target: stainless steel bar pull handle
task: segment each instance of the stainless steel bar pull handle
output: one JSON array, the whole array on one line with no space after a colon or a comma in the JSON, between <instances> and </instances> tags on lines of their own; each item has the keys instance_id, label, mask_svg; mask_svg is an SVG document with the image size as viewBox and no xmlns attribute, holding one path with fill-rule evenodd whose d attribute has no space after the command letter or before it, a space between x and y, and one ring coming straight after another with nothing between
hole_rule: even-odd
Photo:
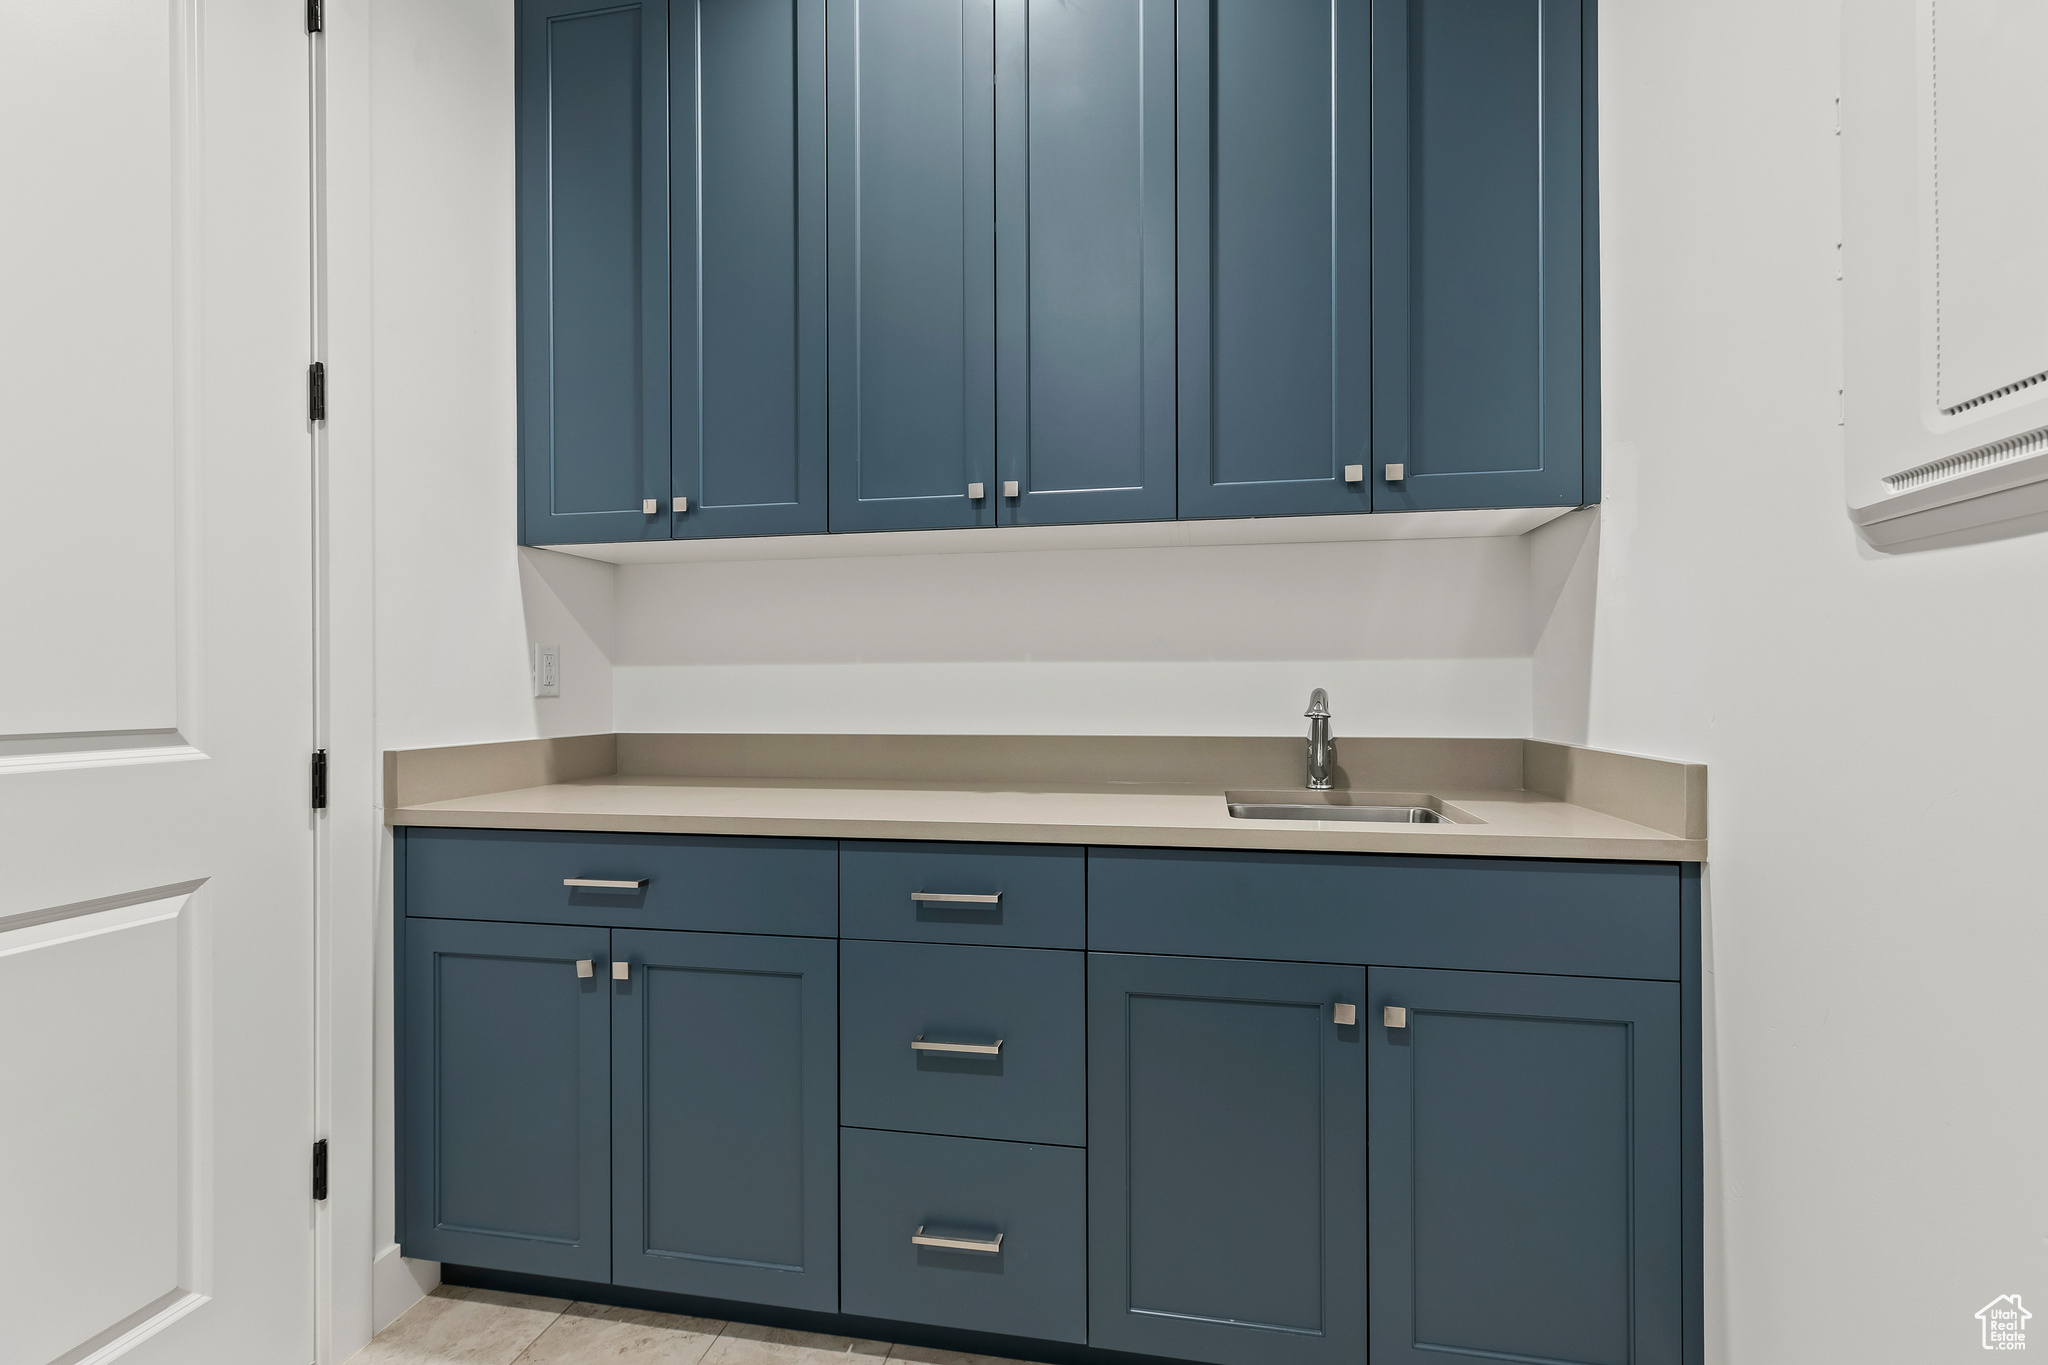
<instances>
[{"instance_id":1,"label":"stainless steel bar pull handle","mask_svg":"<svg viewBox=\"0 0 2048 1365\"><path fill-rule=\"evenodd\" d=\"M977 893L942 893L917 891L911 893L911 899L916 902L954 903L967 904L1000 904L1002 893L983 894Z\"/></svg>"},{"instance_id":2,"label":"stainless steel bar pull handle","mask_svg":"<svg viewBox=\"0 0 2048 1365\"><path fill-rule=\"evenodd\" d=\"M582 959L575 962L577 977L586 979L594 977L594 960Z\"/></svg>"},{"instance_id":3,"label":"stainless steel bar pull handle","mask_svg":"<svg viewBox=\"0 0 2048 1365\"><path fill-rule=\"evenodd\" d=\"M920 1225L911 1240L914 1245L991 1254L999 1254L1005 1234L998 1233L992 1240L932 1235L926 1233L924 1225Z\"/></svg>"},{"instance_id":4,"label":"stainless steel bar pull handle","mask_svg":"<svg viewBox=\"0 0 2048 1365\"><path fill-rule=\"evenodd\" d=\"M563 886L577 888L628 889L644 889L648 884L649 878L642 878L634 880L586 878L563 878Z\"/></svg>"},{"instance_id":5,"label":"stainless steel bar pull handle","mask_svg":"<svg viewBox=\"0 0 2048 1365\"><path fill-rule=\"evenodd\" d=\"M998 1040L991 1045L927 1041L922 1034L912 1039L911 1048L918 1051L989 1056L1000 1056L1004 1040Z\"/></svg>"}]
</instances>

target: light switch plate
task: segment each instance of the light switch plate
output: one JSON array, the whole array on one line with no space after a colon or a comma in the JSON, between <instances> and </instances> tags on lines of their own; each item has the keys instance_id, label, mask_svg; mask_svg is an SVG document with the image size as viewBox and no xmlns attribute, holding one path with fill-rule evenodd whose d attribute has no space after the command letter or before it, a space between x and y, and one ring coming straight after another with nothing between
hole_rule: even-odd
<instances>
[{"instance_id":1,"label":"light switch plate","mask_svg":"<svg viewBox=\"0 0 2048 1365\"><path fill-rule=\"evenodd\" d=\"M532 692L535 697L560 697L561 690L562 647L558 644L537 644L532 645L531 673L532 677Z\"/></svg>"}]
</instances>

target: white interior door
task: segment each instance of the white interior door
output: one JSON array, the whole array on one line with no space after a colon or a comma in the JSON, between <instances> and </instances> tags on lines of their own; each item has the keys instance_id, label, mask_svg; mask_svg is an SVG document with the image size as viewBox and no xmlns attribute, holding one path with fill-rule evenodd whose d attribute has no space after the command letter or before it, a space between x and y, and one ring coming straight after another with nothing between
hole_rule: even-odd
<instances>
[{"instance_id":1,"label":"white interior door","mask_svg":"<svg viewBox=\"0 0 2048 1365\"><path fill-rule=\"evenodd\" d=\"M313 821L307 791L313 715L310 432L304 403L309 341L309 62L302 7L288 0L48 0L0 5L0 697L0 1357L10 1365L70 1365L122 1358L154 1365L287 1365L313 1360Z\"/></svg>"}]
</instances>

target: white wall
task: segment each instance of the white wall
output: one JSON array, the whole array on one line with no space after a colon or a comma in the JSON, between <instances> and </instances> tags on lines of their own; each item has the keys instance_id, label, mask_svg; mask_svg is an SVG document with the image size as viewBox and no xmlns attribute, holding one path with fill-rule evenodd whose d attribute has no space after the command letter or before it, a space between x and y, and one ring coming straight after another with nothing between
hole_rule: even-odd
<instances>
[{"instance_id":1,"label":"white wall","mask_svg":"<svg viewBox=\"0 0 2048 1365\"><path fill-rule=\"evenodd\" d=\"M516 546L513 83L514 7L508 0L359 0L328 6L329 104L333 144L331 433L336 471L348 480L367 462L374 486L369 517L335 529L374 542L373 626L337 638L337 647L374 654L372 751L610 730L613 571L610 566ZM367 1168L338 1140L334 1197L367 1205L368 1246L337 1247L336 1258L375 1258L375 1274L338 1274L335 1290L369 1284L373 1304L337 1304L322 1359L339 1361L432 1282L432 1267L408 1269L394 1254L389 839L378 840L377 903L358 906L368 921L331 968L346 989L374 990L373 1037L336 1037L331 1071L339 1087L359 1071L371 1077L367 1092L335 1090L333 1124L338 1138L366 1130L375 1152ZM528 649L535 640L564 646L562 697L532 698Z\"/></svg>"},{"instance_id":2,"label":"white wall","mask_svg":"<svg viewBox=\"0 0 2048 1365\"><path fill-rule=\"evenodd\" d=\"M1537 581L1560 592L1535 646L1537 734L1709 762L1710 1355L1734 1362L1930 1362L1978 1357L1977 1308L2009 1292L2048 1312L2042 1041L2048 1037L2048 931L2039 866L2048 820L2048 728L2042 707L2048 536L1890 558L1861 547L1846 518L1836 398L1840 348L1835 290L1837 5L1826 0L1744 0L1710 6L1608 0L1602 16L1603 258L1607 503L1532 536Z\"/></svg>"},{"instance_id":3,"label":"white wall","mask_svg":"<svg viewBox=\"0 0 2048 1365\"><path fill-rule=\"evenodd\" d=\"M610 730L610 567L517 545L513 82L513 5L502 0L377 0L363 15L370 27L374 353L380 740L389 749ZM561 698L534 699L529 682L528 639L564 645L564 684ZM337 391L355 377L336 370Z\"/></svg>"},{"instance_id":4,"label":"white wall","mask_svg":"<svg viewBox=\"0 0 2048 1365\"><path fill-rule=\"evenodd\" d=\"M624 567L618 574L616 716L620 730L978 733L1295 734L1311 688L1328 688L1339 733L1482 735L1527 733L1530 696L1529 556L1522 538L1008 553Z\"/></svg>"}]
</instances>

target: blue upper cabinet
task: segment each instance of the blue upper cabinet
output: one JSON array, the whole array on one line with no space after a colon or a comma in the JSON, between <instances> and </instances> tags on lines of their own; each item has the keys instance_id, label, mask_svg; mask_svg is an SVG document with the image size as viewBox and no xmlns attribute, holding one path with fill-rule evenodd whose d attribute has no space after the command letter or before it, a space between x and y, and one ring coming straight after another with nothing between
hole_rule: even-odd
<instances>
[{"instance_id":1,"label":"blue upper cabinet","mask_svg":"<svg viewBox=\"0 0 2048 1365\"><path fill-rule=\"evenodd\" d=\"M995 525L995 126L993 0L827 0L830 207L829 211L830 525L835 532Z\"/></svg>"},{"instance_id":2,"label":"blue upper cabinet","mask_svg":"<svg viewBox=\"0 0 2048 1365\"><path fill-rule=\"evenodd\" d=\"M534 544L1503 507L1568 507L1599 500L1591 27L1581 0L519 0L520 533Z\"/></svg>"},{"instance_id":3,"label":"blue upper cabinet","mask_svg":"<svg viewBox=\"0 0 2048 1365\"><path fill-rule=\"evenodd\" d=\"M517 17L521 539L534 544L667 539L670 485L668 134L668 0L522 0Z\"/></svg>"},{"instance_id":4,"label":"blue upper cabinet","mask_svg":"<svg viewBox=\"0 0 2048 1365\"><path fill-rule=\"evenodd\" d=\"M1176 516L1174 129L1174 6L1171 0L997 0L998 452L1002 525L1167 519Z\"/></svg>"},{"instance_id":5,"label":"blue upper cabinet","mask_svg":"<svg viewBox=\"0 0 2048 1365\"><path fill-rule=\"evenodd\" d=\"M673 535L685 538L824 532L827 528L825 345L825 0L674 0L670 100L674 424Z\"/></svg>"},{"instance_id":6,"label":"blue upper cabinet","mask_svg":"<svg viewBox=\"0 0 2048 1365\"><path fill-rule=\"evenodd\" d=\"M1374 179L1376 215L1374 510L1575 505L1598 498L1587 470L1586 216L1582 150L1584 92L1582 11L1575 0L1378 0Z\"/></svg>"},{"instance_id":7,"label":"blue upper cabinet","mask_svg":"<svg viewBox=\"0 0 2048 1365\"><path fill-rule=\"evenodd\" d=\"M1182 0L1178 7L1179 399L1179 515L1197 517L1364 512L1372 507L1365 467L1372 461L1371 268L1371 20L1369 0Z\"/></svg>"}]
</instances>

